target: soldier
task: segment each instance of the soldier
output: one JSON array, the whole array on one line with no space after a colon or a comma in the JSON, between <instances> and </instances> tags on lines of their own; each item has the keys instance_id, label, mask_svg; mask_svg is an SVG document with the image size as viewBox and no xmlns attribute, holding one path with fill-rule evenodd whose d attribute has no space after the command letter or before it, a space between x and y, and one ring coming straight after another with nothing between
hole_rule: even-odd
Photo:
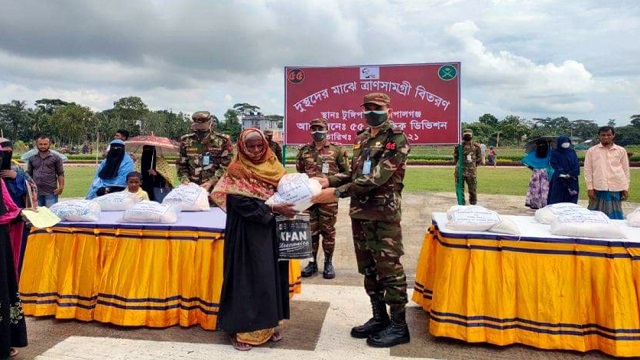
<instances>
[{"instance_id":1,"label":"soldier","mask_svg":"<svg viewBox=\"0 0 640 360\"><path fill-rule=\"evenodd\" d=\"M218 180L224 173L232 158L233 146L231 141L228 135L215 133L213 130L212 115L206 111L199 111L192 115L193 124L190 126L193 133L181 136L180 155L176 162L177 173L182 184L187 184L191 182L198 184L209 192L214 188Z\"/></svg>"},{"instance_id":2,"label":"soldier","mask_svg":"<svg viewBox=\"0 0 640 360\"><path fill-rule=\"evenodd\" d=\"M463 132L463 155L464 173L463 178L467 185L469 196L469 203L474 206L477 202L477 166L482 163L482 155L480 146L472 141L473 133L470 129L465 129ZM454 172L456 187L461 186L464 188L464 183L459 185L458 168L456 165ZM458 146L454 147L454 161L457 165L459 159Z\"/></svg>"},{"instance_id":3,"label":"soldier","mask_svg":"<svg viewBox=\"0 0 640 360\"><path fill-rule=\"evenodd\" d=\"M401 226L401 197L407 157L410 150L407 138L389 119L391 112L389 96L383 93L370 93L365 95L363 105L367 128L357 134L357 142L353 145L352 174L350 182L334 188L344 181L335 177L320 180L323 186L333 186L324 189L312 200L317 203L335 202L337 198L351 196L350 212L355 249L359 272L364 275L364 287L371 300L373 317L364 324L352 328L351 336L358 338L366 338L369 345L376 347L390 347L411 341L405 317L405 306L407 302L406 277L400 258L403 254ZM386 305L390 307L391 321L387 312Z\"/></svg>"},{"instance_id":4,"label":"soldier","mask_svg":"<svg viewBox=\"0 0 640 360\"><path fill-rule=\"evenodd\" d=\"M279 143L272 140L273 138L273 130L268 129L264 131L264 134L268 141L269 145L269 146L276 156L279 161L284 165L285 164L284 162L282 148Z\"/></svg>"},{"instance_id":5,"label":"soldier","mask_svg":"<svg viewBox=\"0 0 640 360\"><path fill-rule=\"evenodd\" d=\"M309 123L313 141L301 147L297 155L296 168L298 172L305 173L310 177L317 177L326 178L334 176L346 180L350 179L351 172L345 147L330 143L327 139L327 120L322 118L316 118ZM313 251L313 259L302 271L302 277L309 277L318 272L317 257L320 235L322 235L322 246L324 254L324 261L323 278L332 280L335 276L335 271L332 262L332 258L335 246L335 227L338 211L338 201L325 204L315 204L309 209Z\"/></svg>"}]
</instances>

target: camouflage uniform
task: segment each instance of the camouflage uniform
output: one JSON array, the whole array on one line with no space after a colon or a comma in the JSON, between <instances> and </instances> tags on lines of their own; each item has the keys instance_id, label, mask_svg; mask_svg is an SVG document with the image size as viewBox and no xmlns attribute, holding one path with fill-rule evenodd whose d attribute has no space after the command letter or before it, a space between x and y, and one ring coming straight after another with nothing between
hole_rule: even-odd
<instances>
[{"instance_id":1,"label":"camouflage uniform","mask_svg":"<svg viewBox=\"0 0 640 360\"><path fill-rule=\"evenodd\" d=\"M270 140L269 141L269 146L276 156L280 163L284 164L283 154L281 145L277 142Z\"/></svg>"},{"instance_id":2,"label":"camouflage uniform","mask_svg":"<svg viewBox=\"0 0 640 360\"><path fill-rule=\"evenodd\" d=\"M333 176L337 178L346 180L350 179L351 171L346 149L342 146L336 145L325 140L322 148L318 150L314 142L312 142L301 147L297 155L296 168L298 172L305 173L310 177L323 177L325 178ZM316 204L309 209L314 259L315 260L319 246L319 239L321 234L323 239L322 246L325 256L332 256L335 246L335 224L337 219L338 209L338 202L326 204ZM311 125L322 126L327 129L326 120L323 122L316 119L311 122ZM327 171L323 174L323 165Z\"/></svg>"},{"instance_id":3,"label":"camouflage uniform","mask_svg":"<svg viewBox=\"0 0 640 360\"><path fill-rule=\"evenodd\" d=\"M201 140L195 132L181 137L180 154L176 162L176 168L178 176L181 182L185 180L201 185L207 183L211 184L210 191L214 188L218 180L224 173L232 158L233 152L233 145L228 135L224 134L219 134L212 131ZM198 114L202 114L206 112L199 112L194 114L194 119ZM205 163L208 157L208 164Z\"/></svg>"},{"instance_id":4,"label":"camouflage uniform","mask_svg":"<svg viewBox=\"0 0 640 360\"><path fill-rule=\"evenodd\" d=\"M365 276L364 286L370 297L384 296L384 301L392 307L403 307L407 302L406 276L400 258L403 254L402 235L400 223L401 217L401 196L407 156L410 150L407 137L388 120L380 129L376 137L371 137L370 128L358 133L357 142L353 147L352 172L351 182L337 188L340 196L346 195L351 196L350 212L355 249L359 272ZM371 162L369 175L363 175L363 167L368 158ZM330 185L341 183L340 179L334 177L330 179Z\"/></svg>"},{"instance_id":5,"label":"camouflage uniform","mask_svg":"<svg viewBox=\"0 0 640 360\"><path fill-rule=\"evenodd\" d=\"M464 182L466 182L469 194L469 203L474 206L477 202L477 166L482 163L482 155L480 146L471 140L470 142L463 142L463 148L464 178ZM459 159L458 146L454 147L454 161L457 165ZM459 185L458 168L456 167L454 172L456 187ZM465 134L469 134L471 131L465 131Z\"/></svg>"}]
</instances>

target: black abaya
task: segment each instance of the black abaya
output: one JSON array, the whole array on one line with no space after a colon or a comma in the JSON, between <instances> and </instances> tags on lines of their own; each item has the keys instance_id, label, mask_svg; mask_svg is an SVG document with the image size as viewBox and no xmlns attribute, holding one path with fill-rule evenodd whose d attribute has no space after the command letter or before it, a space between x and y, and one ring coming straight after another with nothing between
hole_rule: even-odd
<instances>
[{"instance_id":1,"label":"black abaya","mask_svg":"<svg viewBox=\"0 0 640 360\"><path fill-rule=\"evenodd\" d=\"M289 319L288 261L278 261L275 227L275 218L263 200L235 195L227 195L227 212L224 253L224 275L218 319L218 328L231 334L249 332L276 327L281 319Z\"/></svg>"},{"instance_id":2,"label":"black abaya","mask_svg":"<svg viewBox=\"0 0 640 360\"><path fill-rule=\"evenodd\" d=\"M25 320L18 293L18 285L16 279L12 252L7 225L0 225L0 359L9 358L10 347L22 347L27 346L27 337Z\"/></svg>"}]
</instances>

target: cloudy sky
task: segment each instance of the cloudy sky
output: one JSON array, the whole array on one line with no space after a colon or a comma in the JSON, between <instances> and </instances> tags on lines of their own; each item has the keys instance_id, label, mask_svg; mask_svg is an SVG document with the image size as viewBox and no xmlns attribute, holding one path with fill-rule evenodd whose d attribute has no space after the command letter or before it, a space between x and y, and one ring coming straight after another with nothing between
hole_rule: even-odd
<instances>
[{"instance_id":1,"label":"cloudy sky","mask_svg":"<svg viewBox=\"0 0 640 360\"><path fill-rule=\"evenodd\" d=\"M296 0L267 1L263 0L64 0L50 1L28 0L0 0L0 104L16 99L26 100L30 106L39 98L59 98L89 106L97 111L111 108L115 100L127 96L139 96L152 109L170 109L189 113L199 110L208 110L220 116L236 102L247 102L260 106L265 114L284 114L283 66L328 66L441 62L458 61L462 62L462 121L473 121L486 112L501 118L512 113L525 118L566 116L570 119L590 119L602 124L613 118L618 125L627 124L631 115L640 113L640 0L323 0L312 1Z\"/></svg>"}]
</instances>

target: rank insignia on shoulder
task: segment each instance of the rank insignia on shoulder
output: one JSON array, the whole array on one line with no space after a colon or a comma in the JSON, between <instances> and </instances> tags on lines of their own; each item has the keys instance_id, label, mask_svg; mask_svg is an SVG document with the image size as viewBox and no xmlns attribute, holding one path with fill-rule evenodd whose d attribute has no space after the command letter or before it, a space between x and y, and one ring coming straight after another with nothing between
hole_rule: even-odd
<instances>
[{"instance_id":1,"label":"rank insignia on shoulder","mask_svg":"<svg viewBox=\"0 0 640 360\"><path fill-rule=\"evenodd\" d=\"M195 147L189 147L188 149L187 147L187 151L191 152L195 152L199 150Z\"/></svg>"},{"instance_id":2,"label":"rank insignia on shoulder","mask_svg":"<svg viewBox=\"0 0 640 360\"><path fill-rule=\"evenodd\" d=\"M357 143L353 145L353 149L355 150L359 149L361 145L359 144L361 143Z\"/></svg>"}]
</instances>

